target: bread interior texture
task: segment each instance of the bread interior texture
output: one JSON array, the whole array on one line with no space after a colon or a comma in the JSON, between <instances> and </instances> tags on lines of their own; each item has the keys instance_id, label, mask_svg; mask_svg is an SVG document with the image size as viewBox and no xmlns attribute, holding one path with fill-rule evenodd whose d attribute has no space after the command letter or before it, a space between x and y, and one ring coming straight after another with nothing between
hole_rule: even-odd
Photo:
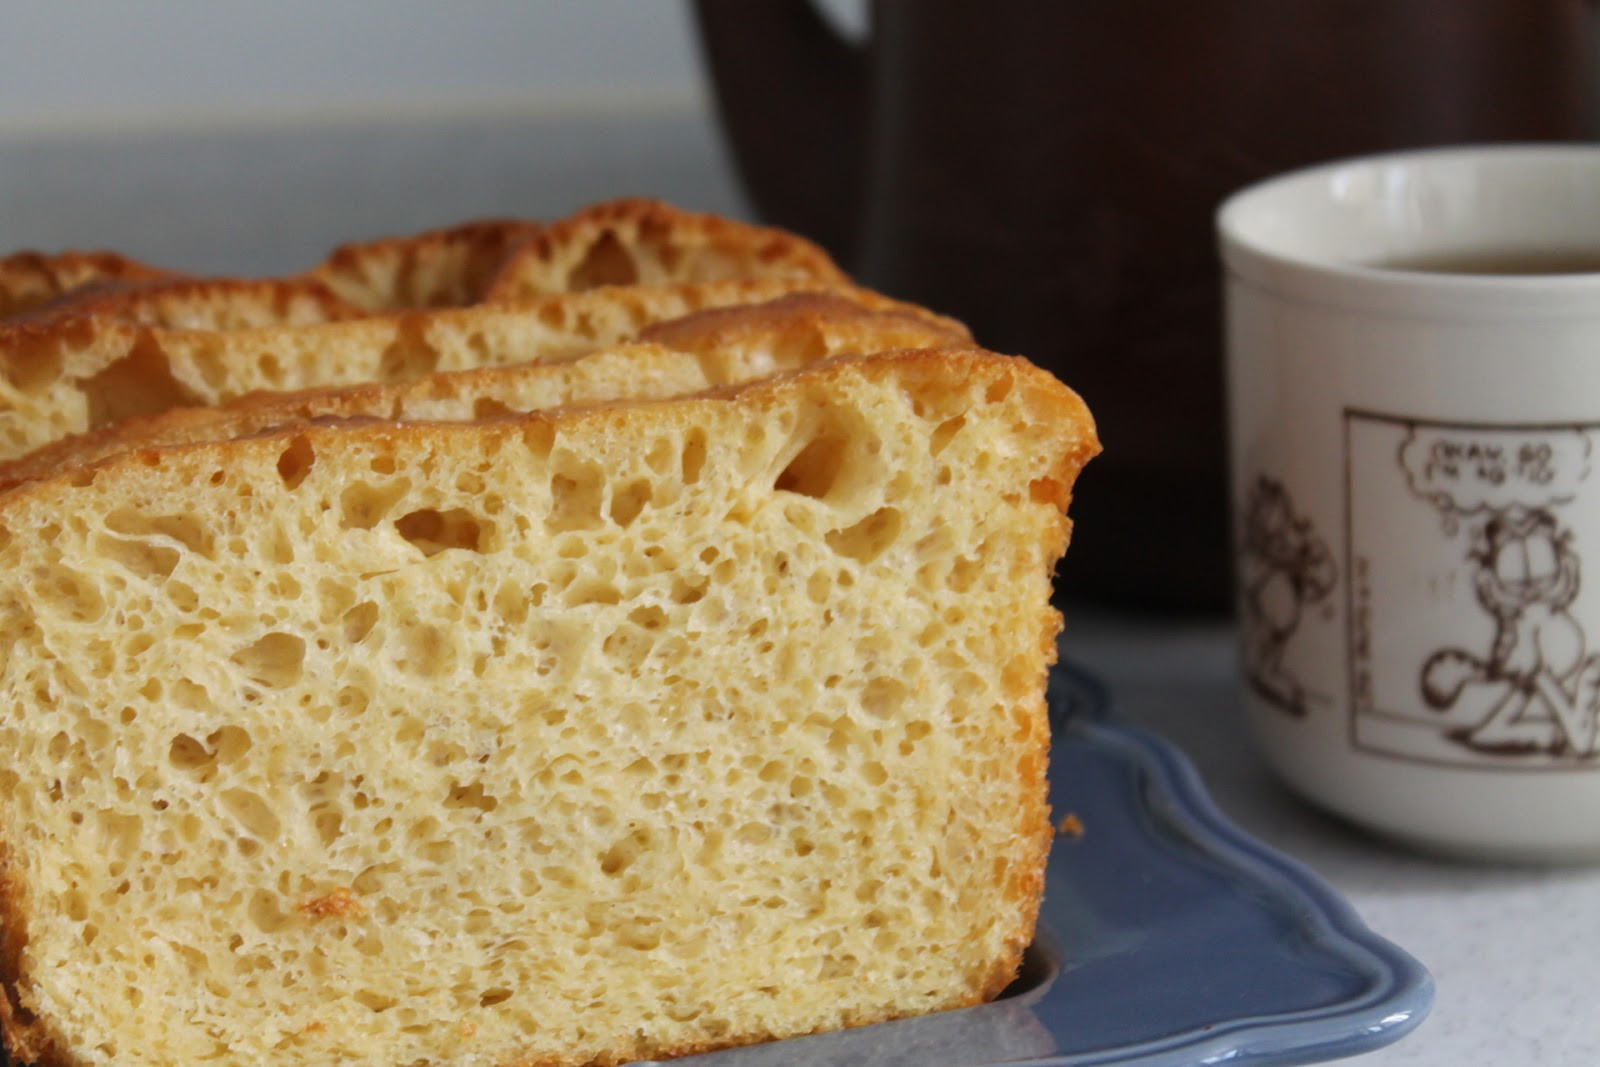
<instances>
[{"instance_id":1,"label":"bread interior texture","mask_svg":"<svg viewBox=\"0 0 1600 1067\"><path fill-rule=\"evenodd\" d=\"M703 397L457 424L346 423L127 455L0 495L0 830L6 946L0 1014L14 1058L72 1064L582 1064L672 1055L955 1007L995 995L1010 979L1033 929L1048 842L1044 681L1059 621L1048 600L1072 477L1097 446L1078 398L1020 360L951 352L828 362L787 377Z\"/></svg>"}]
</instances>

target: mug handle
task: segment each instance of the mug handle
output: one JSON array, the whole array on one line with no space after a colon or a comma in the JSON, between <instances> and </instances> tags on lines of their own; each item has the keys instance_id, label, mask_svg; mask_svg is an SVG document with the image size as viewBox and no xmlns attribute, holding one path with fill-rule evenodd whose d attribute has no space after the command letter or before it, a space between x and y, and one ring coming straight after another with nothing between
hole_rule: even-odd
<instances>
[{"instance_id":1,"label":"mug handle","mask_svg":"<svg viewBox=\"0 0 1600 1067\"><path fill-rule=\"evenodd\" d=\"M853 43L838 33L810 0L693 0L701 51L713 86L720 119L745 190L762 216L819 242L844 264L853 261L864 189L867 121L870 110L871 45Z\"/></svg>"}]
</instances>

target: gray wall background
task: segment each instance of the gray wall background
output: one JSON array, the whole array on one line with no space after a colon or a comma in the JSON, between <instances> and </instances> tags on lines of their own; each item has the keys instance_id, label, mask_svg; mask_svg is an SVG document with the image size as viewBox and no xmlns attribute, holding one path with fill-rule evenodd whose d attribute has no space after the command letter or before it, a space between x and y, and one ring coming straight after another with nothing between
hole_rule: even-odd
<instances>
[{"instance_id":1,"label":"gray wall background","mask_svg":"<svg viewBox=\"0 0 1600 1067\"><path fill-rule=\"evenodd\" d=\"M169 128L179 124L391 116L461 111L684 106L700 87L689 12L679 0L278 0L268 3L233 0L0 0L0 134L35 133L71 134L136 124Z\"/></svg>"},{"instance_id":2,"label":"gray wall background","mask_svg":"<svg viewBox=\"0 0 1600 1067\"><path fill-rule=\"evenodd\" d=\"M692 209L749 214L718 132L701 73L690 14L683 0L183 0L0 0L0 251L107 247L165 265L203 272L258 275L302 269L339 241L412 231L483 216L553 217L595 200L624 195L656 195ZM848 26L862 0L825 0L823 6Z\"/></svg>"}]
</instances>

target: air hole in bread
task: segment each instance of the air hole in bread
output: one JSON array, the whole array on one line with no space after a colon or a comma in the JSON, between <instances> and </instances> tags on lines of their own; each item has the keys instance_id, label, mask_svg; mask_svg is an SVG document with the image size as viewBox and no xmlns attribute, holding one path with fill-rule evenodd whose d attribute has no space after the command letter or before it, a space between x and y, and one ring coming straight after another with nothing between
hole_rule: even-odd
<instances>
[{"instance_id":1,"label":"air hole in bread","mask_svg":"<svg viewBox=\"0 0 1600 1067\"><path fill-rule=\"evenodd\" d=\"M444 801L444 807L451 809L474 809L485 813L494 811L499 805L498 799L486 792L484 785L476 781L463 784L452 780L451 787Z\"/></svg>"},{"instance_id":2,"label":"air hole in bread","mask_svg":"<svg viewBox=\"0 0 1600 1067\"><path fill-rule=\"evenodd\" d=\"M354 993L352 999L376 1013L382 1013L392 1008L399 1003L399 998L364 989Z\"/></svg>"},{"instance_id":3,"label":"air hole in bread","mask_svg":"<svg viewBox=\"0 0 1600 1067\"><path fill-rule=\"evenodd\" d=\"M707 457L707 438L704 430L699 427L695 427L690 430L685 439L680 456L680 465L681 479L684 485L691 485L699 482Z\"/></svg>"},{"instance_id":4,"label":"air hole in bread","mask_svg":"<svg viewBox=\"0 0 1600 1067\"><path fill-rule=\"evenodd\" d=\"M613 605L621 602L622 596L617 586L603 577L588 577L574 580L565 590L565 603L569 606L578 606L590 604L600 604Z\"/></svg>"},{"instance_id":5,"label":"air hole in bread","mask_svg":"<svg viewBox=\"0 0 1600 1067\"><path fill-rule=\"evenodd\" d=\"M396 529L404 539L419 549L426 559L448 549L459 549L477 552L484 552L494 525L463 509L453 509L443 512L433 509L421 509L406 514L395 522Z\"/></svg>"},{"instance_id":6,"label":"air hole in bread","mask_svg":"<svg viewBox=\"0 0 1600 1067\"><path fill-rule=\"evenodd\" d=\"M602 652L619 669L629 672L636 671L641 667L655 643L653 637L647 632L632 624L622 624L607 635L601 646Z\"/></svg>"},{"instance_id":7,"label":"air hole in bread","mask_svg":"<svg viewBox=\"0 0 1600 1067\"><path fill-rule=\"evenodd\" d=\"M822 434L806 444L777 476L774 488L818 499L826 498L839 476L844 461L845 447L843 439L830 434Z\"/></svg>"},{"instance_id":8,"label":"air hole in bread","mask_svg":"<svg viewBox=\"0 0 1600 1067\"><path fill-rule=\"evenodd\" d=\"M891 506L878 509L851 526L829 532L825 536L826 543L837 553L862 563L870 563L897 541L902 527L902 519L899 511Z\"/></svg>"},{"instance_id":9,"label":"air hole in bread","mask_svg":"<svg viewBox=\"0 0 1600 1067\"><path fill-rule=\"evenodd\" d=\"M639 282L639 270L636 261L614 232L607 230L600 235L589 248L582 259L568 274L567 287L568 291L578 291L608 285L630 285Z\"/></svg>"},{"instance_id":10,"label":"air hole in bread","mask_svg":"<svg viewBox=\"0 0 1600 1067\"><path fill-rule=\"evenodd\" d=\"M481 420L513 414L517 410L505 403L491 397L479 397L474 402L472 410L474 420Z\"/></svg>"},{"instance_id":11,"label":"air hole in bread","mask_svg":"<svg viewBox=\"0 0 1600 1067\"><path fill-rule=\"evenodd\" d=\"M220 798L224 808L237 822L244 832L264 843L274 843L278 838L281 828L280 821L267 801L255 792L240 788L224 790Z\"/></svg>"},{"instance_id":12,"label":"air hole in bread","mask_svg":"<svg viewBox=\"0 0 1600 1067\"><path fill-rule=\"evenodd\" d=\"M610 506L610 517L618 526L627 527L632 523L651 500L652 486L650 481L643 479L636 479L613 493Z\"/></svg>"},{"instance_id":13,"label":"air hole in bread","mask_svg":"<svg viewBox=\"0 0 1600 1067\"><path fill-rule=\"evenodd\" d=\"M201 398L195 396L178 382L157 345L147 339L139 341L128 355L111 363L79 385L87 407L88 429L92 429L135 415L149 414L201 402Z\"/></svg>"},{"instance_id":14,"label":"air hole in bread","mask_svg":"<svg viewBox=\"0 0 1600 1067\"><path fill-rule=\"evenodd\" d=\"M423 334L419 322L402 317L397 328L395 340L382 352L376 374L378 381L409 381L430 374L438 367L439 353Z\"/></svg>"},{"instance_id":15,"label":"air hole in bread","mask_svg":"<svg viewBox=\"0 0 1600 1067\"><path fill-rule=\"evenodd\" d=\"M252 741L248 731L240 727L230 725L222 727L208 735L205 740L206 746L217 763L225 765L234 762L248 753L252 746Z\"/></svg>"},{"instance_id":16,"label":"air hole in bread","mask_svg":"<svg viewBox=\"0 0 1600 1067\"><path fill-rule=\"evenodd\" d=\"M437 678L452 674L455 669L457 650L448 633L439 626L412 621L401 629L397 650L396 666L407 673L423 678Z\"/></svg>"},{"instance_id":17,"label":"air hole in bread","mask_svg":"<svg viewBox=\"0 0 1600 1067\"><path fill-rule=\"evenodd\" d=\"M603 874L612 877L618 876L636 861L644 853L652 847L652 835L646 828L636 828L627 835L612 844L600 857L600 868Z\"/></svg>"},{"instance_id":18,"label":"air hole in bread","mask_svg":"<svg viewBox=\"0 0 1600 1067\"><path fill-rule=\"evenodd\" d=\"M365 639L373 628L379 616L379 609L376 603L369 601L363 601L346 610L341 617L341 625L346 643L353 644Z\"/></svg>"},{"instance_id":19,"label":"air hole in bread","mask_svg":"<svg viewBox=\"0 0 1600 1067\"><path fill-rule=\"evenodd\" d=\"M188 514L161 515L130 508L122 508L110 513L105 520L106 527L113 532L134 538L169 538L179 543L187 550L208 559L212 558L213 547L211 534L196 516Z\"/></svg>"},{"instance_id":20,"label":"air hole in bread","mask_svg":"<svg viewBox=\"0 0 1600 1067\"><path fill-rule=\"evenodd\" d=\"M972 589L981 572L981 567L977 560L966 556L956 558L951 564L946 581L947 586L954 592L965 593Z\"/></svg>"},{"instance_id":21,"label":"air hole in bread","mask_svg":"<svg viewBox=\"0 0 1600 1067\"><path fill-rule=\"evenodd\" d=\"M929 439L930 453L934 456L940 455L948 446L953 438L966 424L965 416L956 416L943 422L934 430Z\"/></svg>"},{"instance_id":22,"label":"air hole in bread","mask_svg":"<svg viewBox=\"0 0 1600 1067\"><path fill-rule=\"evenodd\" d=\"M908 694L907 686L897 679L881 676L870 679L863 687L861 695L861 707L868 715L881 720L890 720L898 716Z\"/></svg>"},{"instance_id":23,"label":"air hole in bread","mask_svg":"<svg viewBox=\"0 0 1600 1067\"><path fill-rule=\"evenodd\" d=\"M344 489L340 496L341 524L345 529L372 529L387 516L394 507L411 489L408 479L398 478L375 484L368 482L357 482Z\"/></svg>"},{"instance_id":24,"label":"air hole in bread","mask_svg":"<svg viewBox=\"0 0 1600 1067\"><path fill-rule=\"evenodd\" d=\"M94 622L105 615L107 607L97 583L64 566L54 565L35 575L34 585L41 609L58 613L78 622ZM133 565L129 569L140 575L160 577L169 574L177 559L176 550L164 550L172 559L147 560L144 555L142 543L130 544L109 538L104 540L133 549ZM139 568L138 564L150 564L149 570ZM171 562L163 572L159 564Z\"/></svg>"},{"instance_id":25,"label":"air hole in bread","mask_svg":"<svg viewBox=\"0 0 1600 1067\"><path fill-rule=\"evenodd\" d=\"M96 546L106 557L133 575L153 579L165 579L173 573L181 556L177 549L144 541L131 541L108 537L99 539Z\"/></svg>"},{"instance_id":26,"label":"air hole in bread","mask_svg":"<svg viewBox=\"0 0 1600 1067\"><path fill-rule=\"evenodd\" d=\"M310 471L315 461L315 451L309 440L304 435L298 435L292 439L288 446L280 453L276 464L278 473L287 488L293 489L299 486Z\"/></svg>"},{"instance_id":27,"label":"air hole in bread","mask_svg":"<svg viewBox=\"0 0 1600 1067\"><path fill-rule=\"evenodd\" d=\"M169 746L168 763L176 769L191 773L202 773L213 766L216 755L200 741L187 734L179 734L173 738Z\"/></svg>"},{"instance_id":28,"label":"air hole in bread","mask_svg":"<svg viewBox=\"0 0 1600 1067\"><path fill-rule=\"evenodd\" d=\"M601 525L602 506L604 494L604 479L598 467L588 463L569 460L551 477L551 509L548 520L548 528L551 533L591 529Z\"/></svg>"},{"instance_id":29,"label":"air hole in bread","mask_svg":"<svg viewBox=\"0 0 1600 1067\"><path fill-rule=\"evenodd\" d=\"M277 894L269 890L259 889L252 893L247 909L247 913L252 923L260 932L268 934L275 933L289 923L289 917L282 908Z\"/></svg>"},{"instance_id":30,"label":"air hole in bread","mask_svg":"<svg viewBox=\"0 0 1600 1067\"><path fill-rule=\"evenodd\" d=\"M619 925L616 930L616 941L622 947L648 952L656 949L661 945L662 936L657 923L652 920L632 920Z\"/></svg>"},{"instance_id":31,"label":"air hole in bread","mask_svg":"<svg viewBox=\"0 0 1600 1067\"><path fill-rule=\"evenodd\" d=\"M250 680L270 688L285 688L298 681L303 671L306 646L304 639L290 633L272 632L234 653L230 660L242 669Z\"/></svg>"}]
</instances>

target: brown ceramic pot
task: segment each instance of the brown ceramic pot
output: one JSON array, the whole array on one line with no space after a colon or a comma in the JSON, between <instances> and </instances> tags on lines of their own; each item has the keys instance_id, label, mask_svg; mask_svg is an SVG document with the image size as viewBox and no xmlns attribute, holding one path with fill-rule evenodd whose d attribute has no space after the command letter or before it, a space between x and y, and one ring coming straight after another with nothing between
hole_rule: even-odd
<instances>
[{"instance_id":1,"label":"brown ceramic pot","mask_svg":"<svg viewBox=\"0 0 1600 1067\"><path fill-rule=\"evenodd\" d=\"M1596 18L1585 0L877 0L865 41L847 41L805 0L696 0L700 30L723 122L748 192L765 217L818 238L867 284L963 318L987 347L1028 356L1077 388L1097 415L1106 451L1084 474L1074 500L1075 535L1062 575L1065 591L1128 607L1222 611L1229 602L1219 278L1212 237L1212 212L1226 194L1265 175L1332 158L1431 143L1588 139L1596 135Z\"/></svg>"}]
</instances>

